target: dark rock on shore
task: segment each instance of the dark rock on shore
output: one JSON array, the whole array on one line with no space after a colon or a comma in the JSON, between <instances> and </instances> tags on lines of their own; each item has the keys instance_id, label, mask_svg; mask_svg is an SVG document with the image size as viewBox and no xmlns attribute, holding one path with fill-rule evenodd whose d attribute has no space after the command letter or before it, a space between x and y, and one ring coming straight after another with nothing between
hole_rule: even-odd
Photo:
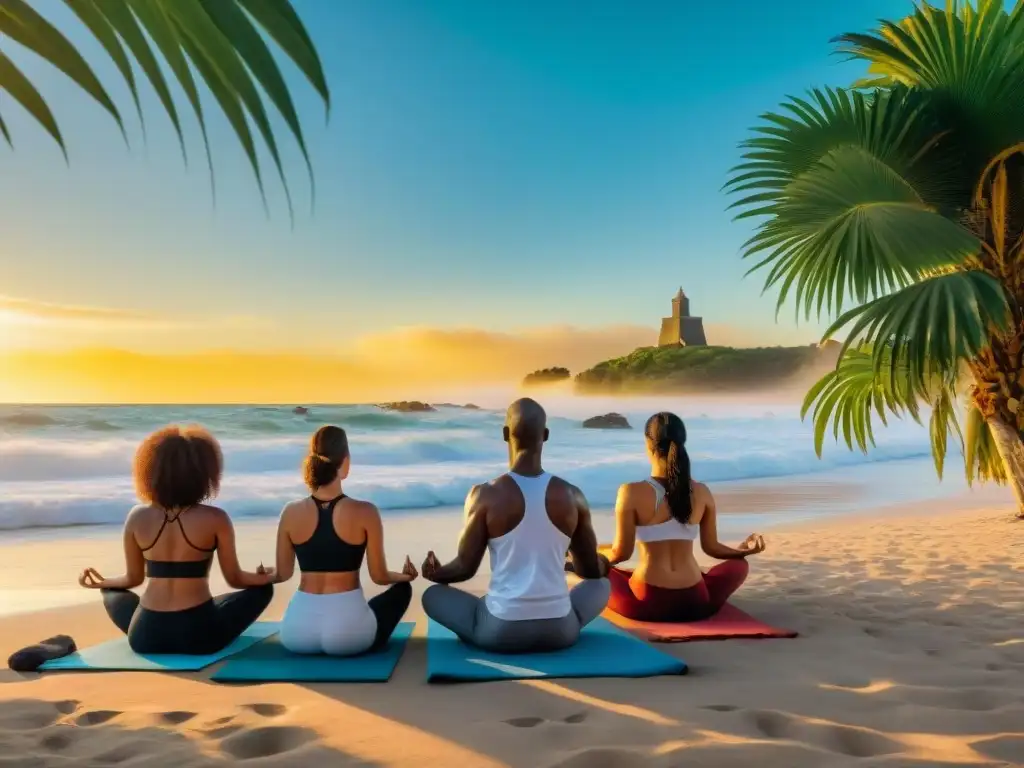
<instances>
[{"instance_id":1,"label":"dark rock on shore","mask_svg":"<svg viewBox=\"0 0 1024 768\"><path fill-rule=\"evenodd\" d=\"M617 413L609 413L603 415L592 417L584 421L582 425L584 428L601 429L630 429L632 428L625 416Z\"/></svg>"},{"instance_id":2,"label":"dark rock on shore","mask_svg":"<svg viewBox=\"0 0 1024 768\"><path fill-rule=\"evenodd\" d=\"M419 401L398 401L394 402L381 404L377 405L381 410L405 413L428 412L433 412L437 409L429 404Z\"/></svg>"}]
</instances>

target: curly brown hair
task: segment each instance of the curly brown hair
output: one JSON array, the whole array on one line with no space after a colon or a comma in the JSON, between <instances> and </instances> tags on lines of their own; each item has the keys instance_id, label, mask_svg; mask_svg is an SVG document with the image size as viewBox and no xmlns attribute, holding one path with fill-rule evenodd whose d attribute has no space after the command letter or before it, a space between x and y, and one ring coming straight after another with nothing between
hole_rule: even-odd
<instances>
[{"instance_id":1,"label":"curly brown hair","mask_svg":"<svg viewBox=\"0 0 1024 768\"><path fill-rule=\"evenodd\" d=\"M136 492L140 500L161 507L166 510L187 508L204 502L216 496L219 490L223 466L222 452L216 439L204 427L171 425L153 433L143 440L136 452L133 469L133 475Z\"/></svg>"}]
</instances>

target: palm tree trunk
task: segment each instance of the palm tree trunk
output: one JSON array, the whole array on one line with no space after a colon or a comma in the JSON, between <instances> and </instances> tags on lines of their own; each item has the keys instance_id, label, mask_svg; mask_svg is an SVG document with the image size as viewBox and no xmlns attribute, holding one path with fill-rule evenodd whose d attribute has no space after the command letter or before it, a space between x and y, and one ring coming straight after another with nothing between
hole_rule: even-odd
<instances>
[{"instance_id":1,"label":"palm tree trunk","mask_svg":"<svg viewBox=\"0 0 1024 768\"><path fill-rule=\"evenodd\" d=\"M1024 443L1019 432L1012 426L996 415L987 420L994 441L1005 466L1008 482L1012 487L1018 506L1017 517L1024 520Z\"/></svg>"}]
</instances>

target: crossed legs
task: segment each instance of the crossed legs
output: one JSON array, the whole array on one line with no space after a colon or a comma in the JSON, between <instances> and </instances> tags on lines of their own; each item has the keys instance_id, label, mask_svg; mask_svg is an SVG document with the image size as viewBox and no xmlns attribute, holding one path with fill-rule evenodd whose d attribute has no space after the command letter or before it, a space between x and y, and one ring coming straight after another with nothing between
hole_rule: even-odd
<instances>
[{"instance_id":1,"label":"crossed legs","mask_svg":"<svg viewBox=\"0 0 1024 768\"><path fill-rule=\"evenodd\" d=\"M607 579L583 580L570 590L571 611L565 616L558 618L509 621L494 617L487 609L484 599L447 585L432 585L423 594L423 607L429 617L452 631L463 641L489 651L504 653L524 653L557 650L572 646L578 640L581 629L600 615L609 600L610 586Z\"/></svg>"}]
</instances>

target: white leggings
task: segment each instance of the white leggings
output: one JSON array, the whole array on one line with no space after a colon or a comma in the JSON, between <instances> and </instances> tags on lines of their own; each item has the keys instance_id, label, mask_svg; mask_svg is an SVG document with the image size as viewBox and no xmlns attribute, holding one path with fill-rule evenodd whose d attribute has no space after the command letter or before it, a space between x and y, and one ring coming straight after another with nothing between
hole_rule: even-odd
<instances>
[{"instance_id":1,"label":"white leggings","mask_svg":"<svg viewBox=\"0 0 1024 768\"><path fill-rule=\"evenodd\" d=\"M314 594L298 591L293 596L285 612L280 633L281 644L289 651L300 654L354 655L368 650L374 642L377 632L377 619L369 607L361 589L329 594Z\"/></svg>"},{"instance_id":2,"label":"white leggings","mask_svg":"<svg viewBox=\"0 0 1024 768\"><path fill-rule=\"evenodd\" d=\"M384 647L409 606L412 595L411 585L405 581L391 585L387 590L367 601L361 589L331 594L314 594L297 591L288 605L282 624L280 639L283 646L292 653L307 654L353 655Z\"/></svg>"}]
</instances>

